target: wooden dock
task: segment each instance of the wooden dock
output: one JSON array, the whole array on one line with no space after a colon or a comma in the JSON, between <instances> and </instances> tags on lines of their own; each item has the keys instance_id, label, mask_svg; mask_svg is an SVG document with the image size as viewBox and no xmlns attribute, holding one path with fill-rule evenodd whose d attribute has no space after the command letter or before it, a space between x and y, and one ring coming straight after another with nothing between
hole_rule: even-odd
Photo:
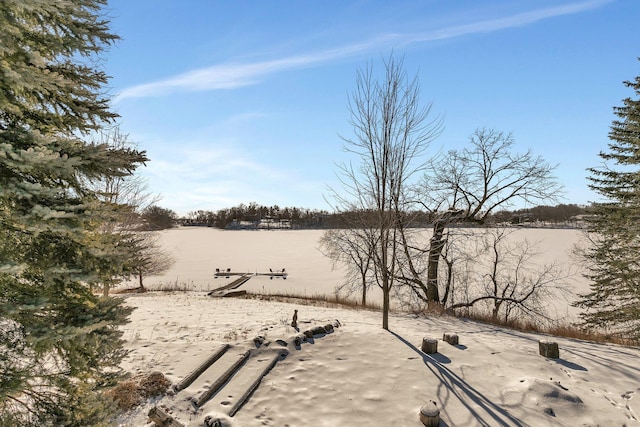
<instances>
[{"instance_id":1,"label":"wooden dock","mask_svg":"<svg viewBox=\"0 0 640 427\"><path fill-rule=\"evenodd\" d=\"M244 276L248 275L253 276L267 276L286 279L288 275L285 269L277 270L269 269L269 272L260 273L258 272L253 273L241 272L235 272L228 268L227 270L217 268L214 274L214 278L229 278L232 276Z\"/></svg>"},{"instance_id":2,"label":"wooden dock","mask_svg":"<svg viewBox=\"0 0 640 427\"><path fill-rule=\"evenodd\" d=\"M222 297L226 297L237 296L246 294L246 290L238 290L238 288L249 280L253 275L245 273L230 283L226 285L209 292L207 295L211 296Z\"/></svg>"}]
</instances>

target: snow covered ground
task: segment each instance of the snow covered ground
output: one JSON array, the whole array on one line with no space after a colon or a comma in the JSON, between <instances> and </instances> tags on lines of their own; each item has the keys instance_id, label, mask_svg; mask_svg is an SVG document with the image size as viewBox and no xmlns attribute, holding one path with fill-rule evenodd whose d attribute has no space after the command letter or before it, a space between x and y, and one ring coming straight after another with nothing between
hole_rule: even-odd
<instances>
[{"instance_id":1,"label":"snow covered ground","mask_svg":"<svg viewBox=\"0 0 640 427\"><path fill-rule=\"evenodd\" d=\"M163 232L162 243L177 256L176 265L163 276L148 278L144 284L150 288L176 282L189 285L190 292L154 292L125 296L127 303L137 308L123 331L130 352L122 366L132 373L162 372L176 385L222 346L229 346L225 353L191 384L179 392L145 404L122 420L122 426L144 426L149 409L156 404L185 426L202 426L206 416L222 420L223 426L419 426L419 408L434 400L441 411L441 426L621 426L640 425L640 349L523 333L445 316L418 316L399 312L390 316L390 331L382 330L380 312L330 308L250 299L214 298L206 294L229 280L212 278L215 268L252 272L287 268L288 280L253 277L241 288L308 295L331 294L342 279L342 271L332 271L331 264L316 248L322 231L224 231L202 228L184 228ZM525 230L543 243L544 257L569 261L570 250L580 234L574 230ZM206 400L202 394L249 350L248 356L236 374ZM331 333L320 334L296 347L294 340L300 332L328 324L337 325ZM559 344L560 359L548 359L538 354L538 340L553 340ZM438 352L430 355L420 351L424 337L438 339ZM241 400L272 361L274 365L243 405ZM454 346L442 341L443 333L458 333L459 344ZM298 309L298 330L291 327L293 312ZM253 338L263 337L264 342L258 347ZM202 404L194 406L193 401L200 399Z\"/></svg>"},{"instance_id":2,"label":"snow covered ground","mask_svg":"<svg viewBox=\"0 0 640 427\"><path fill-rule=\"evenodd\" d=\"M202 426L206 416L222 420L224 426L418 426L420 407L433 399L441 410L441 426L621 426L640 425L640 350L518 332L448 317L427 317L397 313L390 317L390 332L381 329L381 314L372 311L326 308L256 300L208 297L205 292L136 294L127 297L127 303L137 307L124 330L130 352L123 367L132 372L161 371L175 384L224 344L231 344L230 349L190 386L174 395L146 404L122 421L125 426L145 426L148 410L156 404L169 412L175 419L187 426ZM197 410L189 400L198 398L248 348L255 352L232 379ZM332 332L296 346L292 342L297 332L290 324L294 310L298 310L299 331L340 321L340 325ZM246 402L232 418L227 414L278 351L284 354ZM548 359L538 354L539 339L552 339L560 345L560 359ZM427 355L420 350L423 337L439 338L437 354ZM460 345L454 346L441 340L444 332L458 334ZM252 339L263 335L265 342L258 349Z\"/></svg>"}]
</instances>

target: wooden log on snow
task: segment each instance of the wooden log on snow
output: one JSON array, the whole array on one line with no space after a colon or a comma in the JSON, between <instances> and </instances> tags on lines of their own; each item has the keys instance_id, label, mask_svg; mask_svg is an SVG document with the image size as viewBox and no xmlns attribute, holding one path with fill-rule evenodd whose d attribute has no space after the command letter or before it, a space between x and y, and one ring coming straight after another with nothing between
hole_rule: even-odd
<instances>
[{"instance_id":1,"label":"wooden log on snow","mask_svg":"<svg viewBox=\"0 0 640 427\"><path fill-rule=\"evenodd\" d=\"M220 347L210 356L196 368L191 372L177 384L173 388L176 393L186 388L205 371L223 355L228 349L230 347L229 344L224 344Z\"/></svg>"},{"instance_id":2,"label":"wooden log on snow","mask_svg":"<svg viewBox=\"0 0 640 427\"><path fill-rule=\"evenodd\" d=\"M214 383L210 385L208 389L203 392L194 403L196 407L200 407L214 395L229 379L240 367L246 360L250 354L250 350L247 350L217 379Z\"/></svg>"},{"instance_id":3,"label":"wooden log on snow","mask_svg":"<svg viewBox=\"0 0 640 427\"><path fill-rule=\"evenodd\" d=\"M438 340L430 338L424 337L422 341L422 343L421 350L427 354L433 354L437 353L437 350Z\"/></svg>"},{"instance_id":4,"label":"wooden log on snow","mask_svg":"<svg viewBox=\"0 0 640 427\"><path fill-rule=\"evenodd\" d=\"M308 338L313 338L315 334L316 335L326 334L327 332L323 326L317 326L304 332L304 335Z\"/></svg>"},{"instance_id":5,"label":"wooden log on snow","mask_svg":"<svg viewBox=\"0 0 640 427\"><path fill-rule=\"evenodd\" d=\"M177 421L171 416L162 410L157 407L152 407L148 414L149 419L154 422L157 426L176 427L185 427L183 424Z\"/></svg>"},{"instance_id":6,"label":"wooden log on snow","mask_svg":"<svg viewBox=\"0 0 640 427\"><path fill-rule=\"evenodd\" d=\"M222 422L218 419L214 418L211 416L206 416L204 420L204 427L223 427Z\"/></svg>"},{"instance_id":7,"label":"wooden log on snow","mask_svg":"<svg viewBox=\"0 0 640 427\"><path fill-rule=\"evenodd\" d=\"M294 346L297 347L301 346L302 343L306 341L307 337L303 334L299 334L294 337Z\"/></svg>"},{"instance_id":8,"label":"wooden log on snow","mask_svg":"<svg viewBox=\"0 0 640 427\"><path fill-rule=\"evenodd\" d=\"M435 401L430 401L421 407L419 417L424 426L429 427L438 427L440 422L439 410Z\"/></svg>"},{"instance_id":9,"label":"wooden log on snow","mask_svg":"<svg viewBox=\"0 0 640 427\"><path fill-rule=\"evenodd\" d=\"M313 335L320 335L328 333L324 327L325 326L317 326L313 328L312 327L311 331Z\"/></svg>"},{"instance_id":10,"label":"wooden log on snow","mask_svg":"<svg viewBox=\"0 0 640 427\"><path fill-rule=\"evenodd\" d=\"M231 408L228 414L231 417L233 417L253 392L257 388L261 381L270 371L275 365L281 357L282 357L283 353L277 353L271 360L266 367L262 370L260 374L257 378L243 394L234 404Z\"/></svg>"},{"instance_id":11,"label":"wooden log on snow","mask_svg":"<svg viewBox=\"0 0 640 427\"><path fill-rule=\"evenodd\" d=\"M256 347L257 348L261 346L264 342L265 339L264 336L260 335L258 336L256 336L253 340L254 344Z\"/></svg>"},{"instance_id":12,"label":"wooden log on snow","mask_svg":"<svg viewBox=\"0 0 640 427\"><path fill-rule=\"evenodd\" d=\"M458 335L453 333L444 333L443 336L443 340L451 345L458 345L459 341Z\"/></svg>"},{"instance_id":13,"label":"wooden log on snow","mask_svg":"<svg viewBox=\"0 0 640 427\"><path fill-rule=\"evenodd\" d=\"M548 358L559 359L559 348L557 343L552 341L540 340L539 343L539 351L540 355Z\"/></svg>"}]
</instances>

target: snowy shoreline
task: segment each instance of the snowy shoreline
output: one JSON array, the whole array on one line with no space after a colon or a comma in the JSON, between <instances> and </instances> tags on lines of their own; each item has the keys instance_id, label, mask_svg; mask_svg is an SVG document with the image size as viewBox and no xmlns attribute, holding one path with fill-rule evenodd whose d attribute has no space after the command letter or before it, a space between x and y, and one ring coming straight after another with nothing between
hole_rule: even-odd
<instances>
[{"instance_id":1,"label":"snowy shoreline","mask_svg":"<svg viewBox=\"0 0 640 427\"><path fill-rule=\"evenodd\" d=\"M548 359L538 354L538 341L550 336L515 331L444 316L421 316L393 313L390 318L390 331L381 330L381 314L375 311L328 308L246 299L212 298L201 292L151 293L126 296L127 304L135 307L130 323L122 328L129 353L122 366L131 373L161 371L175 385L222 344L230 344L232 358L247 348L255 348L253 337L263 336L270 348L285 348L287 353L264 378L249 399L232 418L226 414L243 389L243 384L230 383L196 411L189 399L198 397L214 380L226 361L222 359L190 387L174 395L147 403L121 421L123 426L145 425L149 409L155 405L163 407L186 426L201 426L206 415L219 419L228 427L258 425L285 426L368 426L375 420L377 425L419 426L418 411L429 400L436 401L441 411L442 425L455 426L496 425L567 426L584 425L618 425L638 423L640 382L639 349L591 343L574 339L552 338L560 347L560 359ZM289 325L294 309L298 309L300 328L339 320L341 326L332 332L299 346L277 344L278 340L287 341L298 332ZM428 355L419 349L423 337L438 338L438 354ZM441 340L444 332L455 332L460 338L460 344L454 347ZM259 366L247 363L243 376L250 377L259 370Z\"/></svg>"}]
</instances>

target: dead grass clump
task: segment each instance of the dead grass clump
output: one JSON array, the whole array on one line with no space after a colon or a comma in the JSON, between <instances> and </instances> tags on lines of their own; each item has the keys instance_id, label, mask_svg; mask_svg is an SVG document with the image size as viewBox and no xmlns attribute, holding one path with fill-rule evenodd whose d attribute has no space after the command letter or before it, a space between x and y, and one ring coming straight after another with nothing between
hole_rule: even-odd
<instances>
[{"instance_id":1,"label":"dead grass clump","mask_svg":"<svg viewBox=\"0 0 640 427\"><path fill-rule=\"evenodd\" d=\"M157 284L153 285L152 290L160 292L188 292L196 290L195 285L191 282L180 282L176 281Z\"/></svg>"},{"instance_id":2,"label":"dead grass clump","mask_svg":"<svg viewBox=\"0 0 640 427\"><path fill-rule=\"evenodd\" d=\"M427 314L428 315L437 315L441 316L446 314L450 314L455 316L455 313L439 304L431 302L427 304L422 304L418 306L414 305L409 306L408 312L415 315Z\"/></svg>"},{"instance_id":3,"label":"dead grass clump","mask_svg":"<svg viewBox=\"0 0 640 427\"><path fill-rule=\"evenodd\" d=\"M141 388L143 392L143 396L146 398L157 396L165 393L171 383L161 372L155 371L147 375L142 377L139 382Z\"/></svg>"},{"instance_id":4,"label":"dead grass clump","mask_svg":"<svg viewBox=\"0 0 640 427\"><path fill-rule=\"evenodd\" d=\"M268 301L273 301L304 304L309 305L339 308L360 309L364 309L381 310L380 304L372 304L368 303L363 305L356 300L336 295L327 295L323 294L305 295L282 293L272 293L264 294L253 293L246 294L245 298L252 299L256 299Z\"/></svg>"},{"instance_id":5,"label":"dead grass clump","mask_svg":"<svg viewBox=\"0 0 640 427\"><path fill-rule=\"evenodd\" d=\"M563 323L559 323L545 324L528 319L517 319L517 318L505 320L501 318L495 318L489 313L485 313L477 311L470 311L459 317L464 317L471 320L503 327L524 332L539 333L547 334L559 337L570 338L599 343L610 343L628 346L638 346L638 342L617 335L604 333L582 328L578 325Z\"/></svg>"},{"instance_id":6,"label":"dead grass clump","mask_svg":"<svg viewBox=\"0 0 640 427\"><path fill-rule=\"evenodd\" d=\"M155 371L148 374L141 374L125 380L120 383L107 392L107 395L113 399L121 410L128 411L143 403L146 399L164 394L172 383L160 372Z\"/></svg>"},{"instance_id":7,"label":"dead grass clump","mask_svg":"<svg viewBox=\"0 0 640 427\"><path fill-rule=\"evenodd\" d=\"M138 384L132 378L121 382L111 389L106 392L106 395L112 399L121 410L128 411L134 408L143 402L143 400L138 390Z\"/></svg>"},{"instance_id":8,"label":"dead grass clump","mask_svg":"<svg viewBox=\"0 0 640 427\"><path fill-rule=\"evenodd\" d=\"M143 287L138 287L134 288L114 289L112 289L110 293L113 294L129 294L142 293L146 293L147 289Z\"/></svg>"},{"instance_id":9,"label":"dead grass clump","mask_svg":"<svg viewBox=\"0 0 640 427\"><path fill-rule=\"evenodd\" d=\"M604 333L581 328L571 325L557 325L549 328L548 333L558 336L601 343L612 343L627 346L637 346L640 344L637 340L633 340L617 335Z\"/></svg>"},{"instance_id":10,"label":"dead grass clump","mask_svg":"<svg viewBox=\"0 0 640 427\"><path fill-rule=\"evenodd\" d=\"M505 319L501 317L495 317L490 313L479 311L468 311L462 316L456 316L459 317L464 317L479 322L490 324L524 332L541 333L549 333L548 328L540 323L530 319L523 319L517 318Z\"/></svg>"}]
</instances>

